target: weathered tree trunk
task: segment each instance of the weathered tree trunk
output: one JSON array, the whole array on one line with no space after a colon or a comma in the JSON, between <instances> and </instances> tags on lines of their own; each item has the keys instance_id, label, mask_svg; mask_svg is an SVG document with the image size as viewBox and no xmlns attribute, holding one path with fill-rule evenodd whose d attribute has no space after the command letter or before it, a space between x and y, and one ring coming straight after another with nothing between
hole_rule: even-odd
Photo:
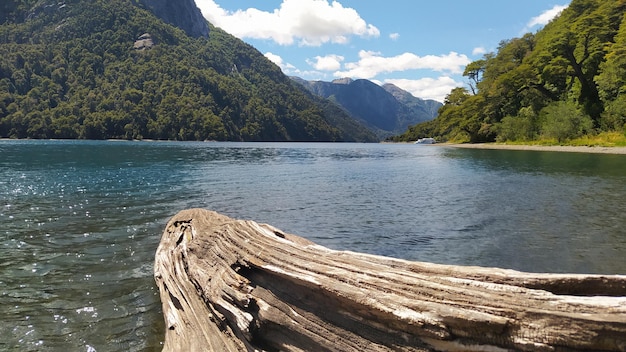
<instances>
[{"instance_id":1,"label":"weathered tree trunk","mask_svg":"<svg viewBox=\"0 0 626 352\"><path fill-rule=\"evenodd\" d=\"M532 274L503 269L438 265L328 249L296 236L283 233L272 226L234 219L207 210L193 209L180 212L168 223L156 254L155 278L159 287L166 324L165 350L198 351L391 351L574 351L579 350L626 351L626 276Z\"/></svg>"}]
</instances>

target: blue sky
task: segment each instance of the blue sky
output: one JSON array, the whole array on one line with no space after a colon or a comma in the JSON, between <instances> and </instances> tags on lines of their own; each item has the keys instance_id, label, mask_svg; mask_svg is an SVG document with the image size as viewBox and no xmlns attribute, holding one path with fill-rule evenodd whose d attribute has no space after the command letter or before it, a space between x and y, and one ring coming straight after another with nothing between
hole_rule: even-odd
<instances>
[{"instance_id":1,"label":"blue sky","mask_svg":"<svg viewBox=\"0 0 626 352\"><path fill-rule=\"evenodd\" d=\"M466 85L467 80L462 75L463 68L470 62L482 58L485 53L494 52L501 41L539 30L569 4L570 0L479 0L475 1L457 0L336 0L196 0L197 5L210 22L252 45L281 68L285 74L311 80L331 81L338 78L349 77L355 79L364 78L379 83L392 83L420 98L442 101L452 88Z\"/></svg>"}]
</instances>

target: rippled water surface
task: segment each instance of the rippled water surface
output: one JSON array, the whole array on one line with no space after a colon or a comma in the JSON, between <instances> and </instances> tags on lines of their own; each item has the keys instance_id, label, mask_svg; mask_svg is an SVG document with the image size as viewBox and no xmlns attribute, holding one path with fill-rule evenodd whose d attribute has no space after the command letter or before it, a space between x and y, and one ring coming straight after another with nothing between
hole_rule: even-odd
<instances>
[{"instance_id":1,"label":"rippled water surface","mask_svg":"<svg viewBox=\"0 0 626 352\"><path fill-rule=\"evenodd\" d=\"M626 273L626 156L544 152L471 150L432 146L381 144L294 144L46 141L0 141L0 326L0 350L30 350L105 351L160 350L163 330L160 303L152 275L154 253L167 219L183 208L200 207L215 210L230 216L266 222L329 247L439 263L492 266L539 272Z\"/></svg>"}]
</instances>

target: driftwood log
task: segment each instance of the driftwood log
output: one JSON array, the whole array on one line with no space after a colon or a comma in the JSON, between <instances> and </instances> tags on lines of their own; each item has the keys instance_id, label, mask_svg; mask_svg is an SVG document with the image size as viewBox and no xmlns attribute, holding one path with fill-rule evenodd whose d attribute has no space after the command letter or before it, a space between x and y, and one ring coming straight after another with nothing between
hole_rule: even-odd
<instances>
[{"instance_id":1,"label":"driftwood log","mask_svg":"<svg viewBox=\"0 0 626 352\"><path fill-rule=\"evenodd\" d=\"M160 292L166 326L164 350L169 351L396 351L626 351L626 276L547 274L532 274L503 269L438 265L328 249L294 235L287 234L269 225L233 219L208 210L192 209L180 212L168 222L156 254L155 276Z\"/></svg>"}]
</instances>

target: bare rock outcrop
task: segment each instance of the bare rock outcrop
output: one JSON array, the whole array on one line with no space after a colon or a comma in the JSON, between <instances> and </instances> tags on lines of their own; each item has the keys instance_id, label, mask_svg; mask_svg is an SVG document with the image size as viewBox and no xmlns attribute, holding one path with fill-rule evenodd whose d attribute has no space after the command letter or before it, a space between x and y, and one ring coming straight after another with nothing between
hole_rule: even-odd
<instances>
[{"instance_id":1,"label":"bare rock outcrop","mask_svg":"<svg viewBox=\"0 0 626 352\"><path fill-rule=\"evenodd\" d=\"M150 49L154 46L154 42L151 35L149 33L145 33L139 37L138 38L134 43L133 47L137 50L143 50Z\"/></svg>"},{"instance_id":2,"label":"bare rock outcrop","mask_svg":"<svg viewBox=\"0 0 626 352\"><path fill-rule=\"evenodd\" d=\"M194 0L178 0L174 1L168 0L140 0L140 2L154 13L158 17L166 22L184 30L190 37L208 37L209 33L208 23L197 6Z\"/></svg>"},{"instance_id":3,"label":"bare rock outcrop","mask_svg":"<svg viewBox=\"0 0 626 352\"><path fill-rule=\"evenodd\" d=\"M205 351L488 351L626 351L626 276L547 274L533 274L494 268L450 266L408 261L352 252L331 250L294 235L287 234L269 225L234 219L206 210L193 209L180 212L168 222L155 257L155 279L159 287L166 327L164 350Z\"/></svg>"}]
</instances>

